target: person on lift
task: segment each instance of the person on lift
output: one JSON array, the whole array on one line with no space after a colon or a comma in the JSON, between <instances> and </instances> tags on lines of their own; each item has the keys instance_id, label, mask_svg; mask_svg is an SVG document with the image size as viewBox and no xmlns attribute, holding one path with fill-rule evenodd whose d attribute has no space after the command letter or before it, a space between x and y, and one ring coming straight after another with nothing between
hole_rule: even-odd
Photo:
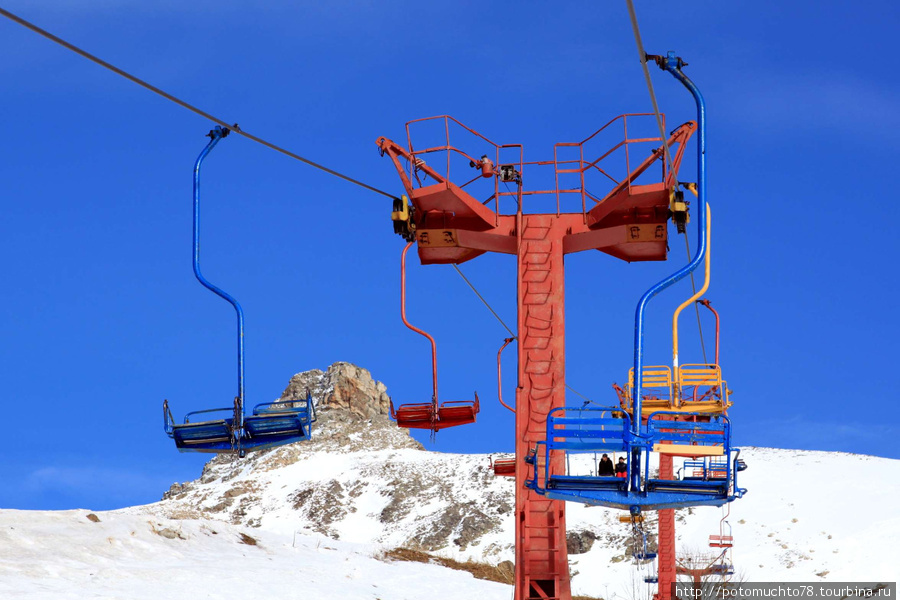
<instances>
[{"instance_id":1,"label":"person on lift","mask_svg":"<svg viewBox=\"0 0 900 600\"><path fill-rule=\"evenodd\" d=\"M620 457L618 462L615 467L615 477L626 478L627 476L627 465L625 457Z\"/></svg>"},{"instance_id":2,"label":"person on lift","mask_svg":"<svg viewBox=\"0 0 900 600\"><path fill-rule=\"evenodd\" d=\"M614 466L607 454L603 454L597 468L597 475L601 477L612 477L614 474Z\"/></svg>"}]
</instances>

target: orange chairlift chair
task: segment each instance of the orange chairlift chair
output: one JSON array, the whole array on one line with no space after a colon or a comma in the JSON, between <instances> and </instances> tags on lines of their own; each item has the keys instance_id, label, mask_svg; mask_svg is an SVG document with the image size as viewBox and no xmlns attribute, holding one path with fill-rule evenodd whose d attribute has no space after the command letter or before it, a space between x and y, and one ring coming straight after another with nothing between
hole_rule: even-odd
<instances>
[{"instance_id":1,"label":"orange chairlift chair","mask_svg":"<svg viewBox=\"0 0 900 600\"><path fill-rule=\"evenodd\" d=\"M711 534L709 537L709 546L716 548L724 548L729 549L733 547L733 537L730 523L727 520L730 513L730 505L728 505L725 513L720 521L719 530L718 534Z\"/></svg>"},{"instance_id":2,"label":"orange chairlift chair","mask_svg":"<svg viewBox=\"0 0 900 600\"><path fill-rule=\"evenodd\" d=\"M433 392L431 402L403 404L396 408L391 404L391 416L400 427L415 429L427 429L433 432L450 427L474 423L480 407L477 391L473 401L447 401L439 404L438 393L436 343L431 335L409 323L406 316L406 255L413 242L409 242L404 248L401 255L401 317L405 326L428 339L431 345L432 360Z\"/></svg>"},{"instance_id":3,"label":"orange chairlift chair","mask_svg":"<svg viewBox=\"0 0 900 600\"><path fill-rule=\"evenodd\" d=\"M495 476L515 476L516 458L503 458L494 460L492 456L490 466ZM516 410L503 400L502 393L501 359L503 350L511 343L517 339L514 337L509 337L504 339L504 343L500 348L497 355L498 393L498 399L501 405L510 411L515 414Z\"/></svg>"}]
</instances>

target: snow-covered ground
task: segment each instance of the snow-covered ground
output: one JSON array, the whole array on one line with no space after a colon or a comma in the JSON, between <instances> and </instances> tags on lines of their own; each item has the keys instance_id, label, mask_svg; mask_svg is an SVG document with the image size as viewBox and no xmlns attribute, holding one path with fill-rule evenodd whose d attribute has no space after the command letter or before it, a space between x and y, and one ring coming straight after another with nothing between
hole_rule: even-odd
<instances>
[{"instance_id":1,"label":"snow-covered ground","mask_svg":"<svg viewBox=\"0 0 900 600\"><path fill-rule=\"evenodd\" d=\"M741 455L750 467L739 475L740 486L750 490L743 498L732 503L728 519L735 539L730 559L736 570L736 576L750 582L779 581L828 581L835 582L898 581L900 577L900 557L895 540L900 539L900 461L856 454L763 448L744 448ZM593 593L597 595L633 597L630 592L635 575L644 576L632 564L610 562L616 555L615 549L595 547L587 554L569 557L574 569L581 573L572 580L577 593ZM719 534L719 523L726 509L702 507L676 511L677 552L683 556L715 553L708 545L709 534ZM593 511L608 511L569 504L569 523L590 522Z\"/></svg>"},{"instance_id":2,"label":"snow-covered ground","mask_svg":"<svg viewBox=\"0 0 900 600\"><path fill-rule=\"evenodd\" d=\"M177 521L119 511L95 513L98 523L88 519L89 511L30 511L0 510L0 599L77 600L89 598L132 600L261 598L339 600L371 599L398 600L480 598L486 600L509 600L510 586L473 579L470 574L433 565L377 560L378 547L331 540L319 536L297 535L238 527L215 521Z\"/></svg>"}]
</instances>

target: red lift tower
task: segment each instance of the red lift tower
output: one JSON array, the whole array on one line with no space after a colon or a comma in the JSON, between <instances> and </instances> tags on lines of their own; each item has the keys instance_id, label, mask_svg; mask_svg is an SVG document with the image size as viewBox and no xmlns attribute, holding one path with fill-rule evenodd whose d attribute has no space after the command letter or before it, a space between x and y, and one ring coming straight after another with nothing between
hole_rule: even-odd
<instances>
[{"instance_id":1,"label":"red lift tower","mask_svg":"<svg viewBox=\"0 0 900 600\"><path fill-rule=\"evenodd\" d=\"M565 365L564 255L594 249L629 262L667 259L667 225L675 195L676 177L687 142L697 127L692 121L675 128L666 140L656 135L634 136L642 120L648 132L656 126L652 113L618 116L582 142L555 144L552 160L526 162L521 144L498 145L446 115L407 123L407 147L382 137L377 140L378 148L392 159L409 198L394 206L395 231L416 244L421 264L459 264L491 251L517 256L517 307L518 378L516 394L516 541L515 600L571 600L563 501L550 500L525 487L528 456L538 442L546 439L547 413L566 404ZM439 127L442 143L415 151L410 127ZM461 162L468 181L458 185L450 180L450 169ZM482 151L463 150L451 144L451 130ZM551 457L547 470L563 472L563 456ZM592 155L591 148L613 135L618 140ZM637 144L644 160L632 167L630 156ZM668 145L672 156L671 171L666 164L662 144ZM547 185L525 188L524 181L544 181ZM593 195L590 190L606 189L613 188L604 196ZM484 190L487 199L476 199L477 189Z\"/></svg>"}]
</instances>

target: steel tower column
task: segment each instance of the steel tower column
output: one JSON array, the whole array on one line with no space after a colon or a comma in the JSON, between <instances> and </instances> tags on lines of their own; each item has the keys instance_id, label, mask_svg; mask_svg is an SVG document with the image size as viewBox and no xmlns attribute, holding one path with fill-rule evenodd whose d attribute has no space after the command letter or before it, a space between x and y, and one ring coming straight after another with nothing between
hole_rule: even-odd
<instances>
[{"instance_id":1,"label":"steel tower column","mask_svg":"<svg viewBox=\"0 0 900 600\"><path fill-rule=\"evenodd\" d=\"M554 215L521 215L518 249L518 381L516 401L516 600L550 599L569 600L571 596L569 580L565 522L565 502L548 499L525 487L527 468L525 457L537 442L545 439L547 416L551 409L565 405L565 367L563 238L566 233L565 221ZM556 456L547 467L554 472L564 472L563 456Z\"/></svg>"},{"instance_id":2,"label":"steel tower column","mask_svg":"<svg viewBox=\"0 0 900 600\"><path fill-rule=\"evenodd\" d=\"M656 596L657 600L672 600L672 585L676 580L675 529L674 509L663 509L658 512L658 537L657 541L658 549L658 591ZM661 479L674 479L673 459L671 455L660 454L659 475Z\"/></svg>"}]
</instances>

